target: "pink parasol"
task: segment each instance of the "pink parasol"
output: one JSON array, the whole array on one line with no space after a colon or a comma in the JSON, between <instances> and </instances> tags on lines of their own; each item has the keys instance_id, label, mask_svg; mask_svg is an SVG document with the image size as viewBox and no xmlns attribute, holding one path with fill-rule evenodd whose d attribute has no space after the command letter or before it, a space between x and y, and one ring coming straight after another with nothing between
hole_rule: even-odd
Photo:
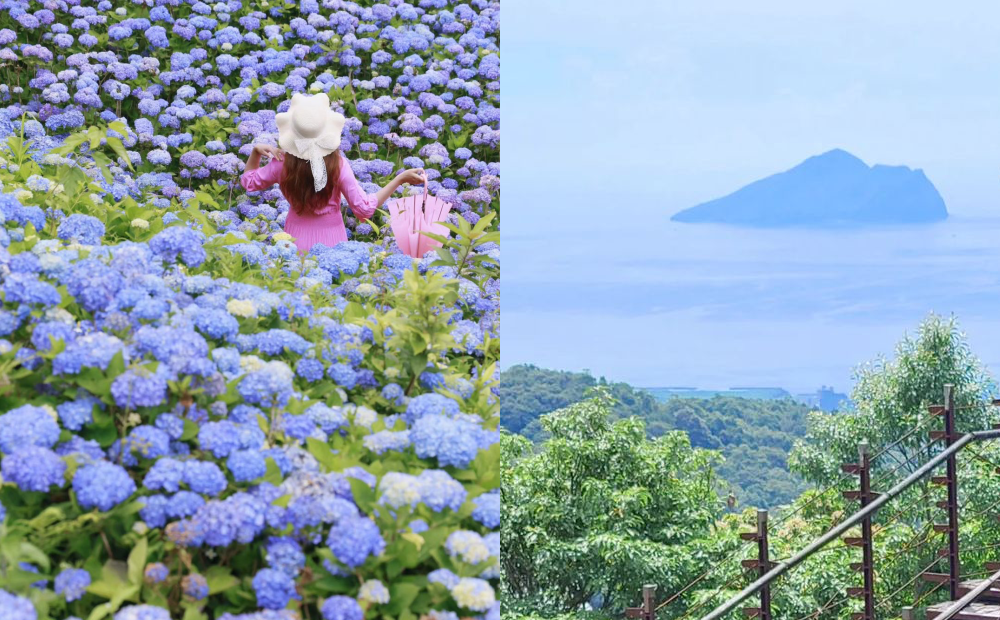
<instances>
[{"instance_id":1,"label":"pink parasol","mask_svg":"<svg viewBox=\"0 0 1000 620\"><path fill-rule=\"evenodd\" d=\"M390 222L398 247L406 254L415 258L420 258L429 251L441 247L441 243L420 233L427 232L447 237L450 231L441 223L447 218L451 205L443 200L428 194L427 177L423 175L424 191L422 195L407 196L389 203Z\"/></svg>"}]
</instances>

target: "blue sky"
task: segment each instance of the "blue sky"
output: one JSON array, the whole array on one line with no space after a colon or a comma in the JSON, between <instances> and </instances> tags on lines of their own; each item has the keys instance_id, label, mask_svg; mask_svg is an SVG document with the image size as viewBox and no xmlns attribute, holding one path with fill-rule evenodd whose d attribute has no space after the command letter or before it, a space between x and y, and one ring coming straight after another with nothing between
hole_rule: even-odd
<instances>
[{"instance_id":1,"label":"blue sky","mask_svg":"<svg viewBox=\"0 0 1000 620\"><path fill-rule=\"evenodd\" d=\"M643 385L695 385L778 384L805 390L825 382L846 390L851 366L891 348L930 309L966 318L974 351L1000 350L1000 334L990 309L1000 305L1000 275L976 248L992 248L971 219L1000 217L1000 3L880 2L675 1L510 0L504 6L505 245L504 366L524 362L568 370L582 369ZM679 228L667 222L673 212L729 193L754 180L790 168L807 157L835 148L844 148L867 162L923 168L960 225L888 235L880 251L864 233L839 240L818 237L819 246L851 259L814 257L814 240L774 239L788 256L769 256L769 237ZM916 282L928 268L949 272L943 286L912 295L898 282ZM989 265L961 300L943 290L974 271L964 263ZM770 294L793 272L796 295L783 298ZM744 294L753 300L754 312L740 313ZM789 315L776 318L761 309L770 305ZM814 280L830 284L811 295ZM806 341L829 355L802 349ZM794 341L780 350L782 333ZM938 254L921 252L932 245L942 248ZM754 258L743 267L742 252Z\"/></svg>"},{"instance_id":2,"label":"blue sky","mask_svg":"<svg viewBox=\"0 0 1000 620\"><path fill-rule=\"evenodd\" d=\"M613 190L656 201L640 214L653 217L722 195L760 177L788 168L810 156L839 146L868 162L924 168L953 212L966 215L997 212L1000 189L1000 3L980 1L954 7L926 1L889 2L705 1L626 0L619 3L588 0L513 0L504 5L505 103L507 206L538 197L608 195ZM506 234L535 229L551 213L562 217L569 201L559 200L529 209L507 207Z\"/></svg>"}]
</instances>

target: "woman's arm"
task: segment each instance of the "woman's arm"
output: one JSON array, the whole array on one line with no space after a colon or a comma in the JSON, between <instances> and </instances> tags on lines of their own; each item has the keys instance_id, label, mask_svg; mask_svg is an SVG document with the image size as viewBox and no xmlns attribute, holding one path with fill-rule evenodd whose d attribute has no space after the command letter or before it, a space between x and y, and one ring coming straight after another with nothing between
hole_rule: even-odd
<instances>
[{"instance_id":1,"label":"woman's arm","mask_svg":"<svg viewBox=\"0 0 1000 620\"><path fill-rule=\"evenodd\" d=\"M355 216L361 220L369 219L374 213L395 191L403 183L417 184L423 182L423 169L410 169L401 173L374 194L366 194L359 184L347 159L343 155L340 170L340 189Z\"/></svg>"},{"instance_id":2,"label":"woman's arm","mask_svg":"<svg viewBox=\"0 0 1000 620\"><path fill-rule=\"evenodd\" d=\"M245 170L241 177L241 185L248 191L256 191L273 186L279 180L283 164L284 152L270 145L256 144L252 150L246 164ZM263 168L259 167L261 155L267 153L271 159Z\"/></svg>"}]
</instances>

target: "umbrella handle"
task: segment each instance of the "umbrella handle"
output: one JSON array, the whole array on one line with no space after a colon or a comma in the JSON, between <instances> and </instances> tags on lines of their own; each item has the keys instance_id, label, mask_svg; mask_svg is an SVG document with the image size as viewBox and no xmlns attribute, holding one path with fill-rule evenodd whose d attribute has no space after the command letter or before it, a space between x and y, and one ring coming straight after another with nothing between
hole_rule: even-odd
<instances>
[{"instance_id":1,"label":"umbrella handle","mask_svg":"<svg viewBox=\"0 0 1000 620\"><path fill-rule=\"evenodd\" d=\"M422 220L424 219L425 215L424 209L425 209L427 197L428 197L428 179L425 171L422 175L424 190L419 211L419 214Z\"/></svg>"}]
</instances>

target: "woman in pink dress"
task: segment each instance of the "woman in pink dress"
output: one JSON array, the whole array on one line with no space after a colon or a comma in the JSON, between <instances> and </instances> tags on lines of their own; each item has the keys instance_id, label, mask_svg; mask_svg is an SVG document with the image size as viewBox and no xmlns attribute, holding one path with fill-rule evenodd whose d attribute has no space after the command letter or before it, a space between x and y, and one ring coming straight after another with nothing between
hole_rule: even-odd
<instances>
[{"instance_id":1,"label":"woman in pink dress","mask_svg":"<svg viewBox=\"0 0 1000 620\"><path fill-rule=\"evenodd\" d=\"M278 147L256 143L248 159L240 184L248 191L266 190L277 182L290 207L283 230L293 237L300 252L307 253L316 242L331 247L348 239L341 210L341 195L359 220L367 220L402 183L422 184L423 169L410 169L401 173L376 193L366 194L360 186L347 160L339 151L340 140L345 118L332 110L326 93L310 96L295 94L288 112L275 115L279 131ZM270 162L260 168L261 155L270 156Z\"/></svg>"}]
</instances>

